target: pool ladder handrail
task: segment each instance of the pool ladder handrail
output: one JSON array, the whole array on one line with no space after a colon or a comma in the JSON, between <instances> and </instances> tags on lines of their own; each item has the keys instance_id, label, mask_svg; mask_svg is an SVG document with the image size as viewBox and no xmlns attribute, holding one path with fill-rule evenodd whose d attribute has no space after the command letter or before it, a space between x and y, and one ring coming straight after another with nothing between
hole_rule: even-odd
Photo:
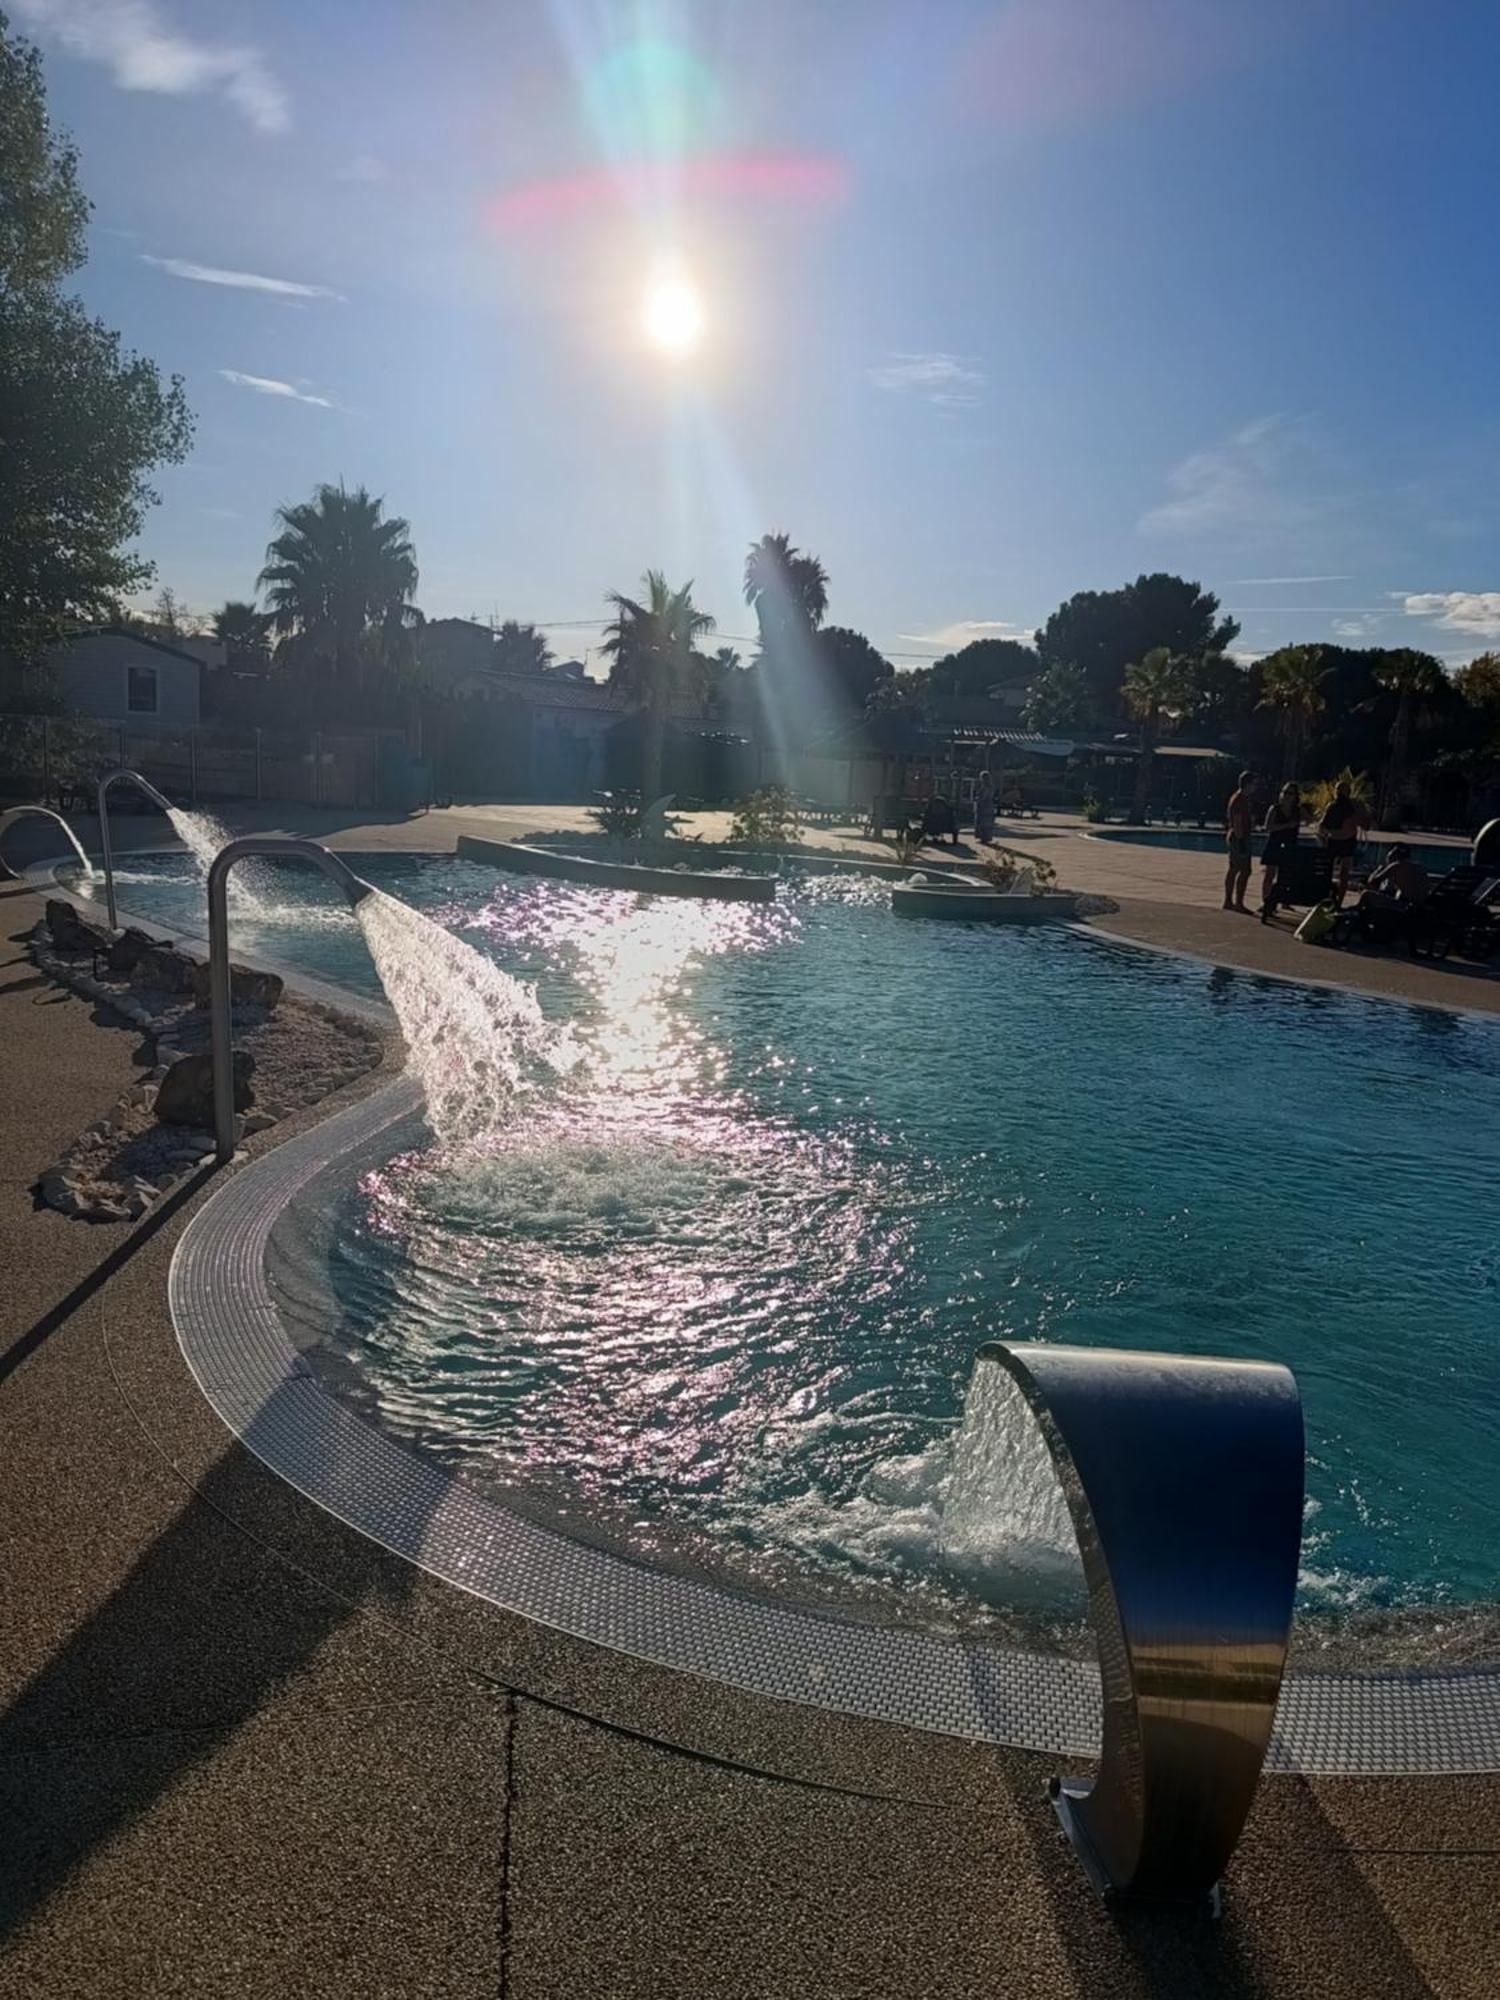
<instances>
[{"instance_id":1,"label":"pool ladder handrail","mask_svg":"<svg viewBox=\"0 0 1500 2000\"><path fill-rule=\"evenodd\" d=\"M1217 1902L1218 1884L1250 1810L1270 1741L1289 1640L1301 1542L1305 1447L1300 1395L1291 1371L1274 1363L992 1341L975 1358L1004 1368L1018 1387L1047 1445L1077 1536L1098 1645L1103 1721L1100 1763L1094 1781L1054 1778L1048 1788L1066 1831L1095 1887L1110 1898Z\"/></svg>"},{"instance_id":2,"label":"pool ladder handrail","mask_svg":"<svg viewBox=\"0 0 1500 2000\"><path fill-rule=\"evenodd\" d=\"M60 812L37 803L24 803L0 811L0 844L11 824L24 817L42 817L60 827L88 873L92 876L92 866L82 845L70 824ZM0 870L7 874L12 872L0 859Z\"/></svg>"},{"instance_id":3,"label":"pool ladder handrail","mask_svg":"<svg viewBox=\"0 0 1500 2000\"><path fill-rule=\"evenodd\" d=\"M235 1116L233 1098L231 983L228 932L227 883L229 872L240 860L261 855L304 860L322 869L341 888L353 910L374 888L321 843L305 838L251 834L228 842L216 855L209 869L207 884L208 899L211 1038L216 1159L221 1165L232 1159L235 1145Z\"/></svg>"},{"instance_id":4,"label":"pool ladder handrail","mask_svg":"<svg viewBox=\"0 0 1500 2000\"><path fill-rule=\"evenodd\" d=\"M170 815L172 807L163 794L138 772L129 768L121 767L107 773L98 780L96 806L99 822L105 881L106 904L110 929L118 929L117 910L115 892L113 851L108 814L107 795L116 784L125 781L131 782L164 812Z\"/></svg>"}]
</instances>

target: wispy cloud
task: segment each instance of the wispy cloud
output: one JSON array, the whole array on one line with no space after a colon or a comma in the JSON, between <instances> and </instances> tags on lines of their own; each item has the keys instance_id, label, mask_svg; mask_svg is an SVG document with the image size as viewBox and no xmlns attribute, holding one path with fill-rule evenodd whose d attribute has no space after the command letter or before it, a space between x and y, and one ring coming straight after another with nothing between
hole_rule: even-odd
<instances>
[{"instance_id":1,"label":"wispy cloud","mask_svg":"<svg viewBox=\"0 0 1500 2000\"><path fill-rule=\"evenodd\" d=\"M933 647L944 650L956 650L979 639L1008 638L1024 644L1031 642L1033 629L1021 627L1009 621L993 620L958 620L927 632L898 634L900 638L913 644Z\"/></svg>"},{"instance_id":2,"label":"wispy cloud","mask_svg":"<svg viewBox=\"0 0 1500 2000\"><path fill-rule=\"evenodd\" d=\"M318 395L291 383L273 378L265 378L233 369L221 368L217 372L227 383L264 395L283 398L332 410L336 406L330 398Z\"/></svg>"},{"instance_id":3,"label":"wispy cloud","mask_svg":"<svg viewBox=\"0 0 1500 2000\"><path fill-rule=\"evenodd\" d=\"M1430 620L1442 628L1461 633L1476 640L1500 638L1500 591L1480 592L1451 591L1408 593L1401 599L1406 616Z\"/></svg>"},{"instance_id":4,"label":"wispy cloud","mask_svg":"<svg viewBox=\"0 0 1500 2000\"><path fill-rule=\"evenodd\" d=\"M251 46L204 42L172 27L152 0L10 0L15 14L30 28L75 56L105 65L120 89L170 95L221 92L257 132L279 134L289 125L289 100L259 51Z\"/></svg>"},{"instance_id":5,"label":"wispy cloud","mask_svg":"<svg viewBox=\"0 0 1500 2000\"><path fill-rule=\"evenodd\" d=\"M373 184L384 181L387 176L386 166L378 157L369 153L360 153L335 170L335 179L346 182Z\"/></svg>"},{"instance_id":6,"label":"wispy cloud","mask_svg":"<svg viewBox=\"0 0 1500 2000\"><path fill-rule=\"evenodd\" d=\"M922 354L892 354L882 363L867 369L867 379L877 388L888 392L915 394L940 407L968 407L980 402L986 383L984 374L952 354L935 352Z\"/></svg>"},{"instance_id":7,"label":"wispy cloud","mask_svg":"<svg viewBox=\"0 0 1500 2000\"><path fill-rule=\"evenodd\" d=\"M1270 414L1243 425L1223 443L1188 455L1167 474L1170 497L1140 517L1139 531L1155 535L1201 535L1211 533L1260 533L1273 526L1281 530L1304 523L1320 510L1292 490L1289 475L1299 432L1293 420Z\"/></svg>"},{"instance_id":8,"label":"wispy cloud","mask_svg":"<svg viewBox=\"0 0 1500 2000\"><path fill-rule=\"evenodd\" d=\"M341 303L348 303L341 294L327 287L286 280L253 273L211 267L176 258L166 258L143 254L143 261L177 278L209 285L267 293L279 296L306 299L324 299Z\"/></svg>"},{"instance_id":9,"label":"wispy cloud","mask_svg":"<svg viewBox=\"0 0 1500 2000\"><path fill-rule=\"evenodd\" d=\"M1348 617L1335 618L1332 622L1332 630L1338 637L1346 639L1358 639L1374 635L1382 621L1382 614L1372 612Z\"/></svg>"}]
</instances>

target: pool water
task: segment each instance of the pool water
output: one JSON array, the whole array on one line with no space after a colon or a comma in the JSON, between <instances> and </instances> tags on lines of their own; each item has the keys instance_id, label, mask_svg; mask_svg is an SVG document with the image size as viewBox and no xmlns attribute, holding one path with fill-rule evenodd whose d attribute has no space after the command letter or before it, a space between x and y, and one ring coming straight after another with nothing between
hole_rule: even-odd
<instances>
[{"instance_id":1,"label":"pool water","mask_svg":"<svg viewBox=\"0 0 1500 2000\"><path fill-rule=\"evenodd\" d=\"M1009 1590L1014 1580L944 1534L945 1484L975 1347L995 1337L1278 1358L1297 1371L1309 1425L1308 1502L1300 1603L1311 1614L1473 1604L1499 1598L1500 1246L1494 1227L1493 1138L1500 1125L1500 1034L1471 1018L1261 980L1064 931L895 922L883 885L834 878L795 887L774 905L713 905L530 882L455 861L363 856L355 865L536 985L543 1011L582 1051L482 1149L444 1156L416 1125L370 1160L339 1162L279 1234L288 1307L328 1378L409 1444L572 1525L663 1560L694 1547L748 1589L875 1590L940 1621ZM318 879L284 867L285 901L234 941L369 992L374 978L357 931ZM201 893L176 860L134 864L120 898L134 913L180 923Z\"/></svg>"},{"instance_id":2,"label":"pool water","mask_svg":"<svg viewBox=\"0 0 1500 2000\"><path fill-rule=\"evenodd\" d=\"M1225 836L1221 830L1149 829L1143 830L1098 830L1088 837L1104 841L1184 851L1211 852L1222 857L1225 853ZM1432 843L1407 842L1413 858L1433 874L1443 874L1469 861L1470 848ZM1360 841L1356 849L1356 866L1362 868L1378 866L1388 855L1396 836L1385 839ZM1257 860L1263 843L1263 836L1257 833L1254 843ZM1313 845L1313 835L1304 833L1304 844Z\"/></svg>"}]
</instances>

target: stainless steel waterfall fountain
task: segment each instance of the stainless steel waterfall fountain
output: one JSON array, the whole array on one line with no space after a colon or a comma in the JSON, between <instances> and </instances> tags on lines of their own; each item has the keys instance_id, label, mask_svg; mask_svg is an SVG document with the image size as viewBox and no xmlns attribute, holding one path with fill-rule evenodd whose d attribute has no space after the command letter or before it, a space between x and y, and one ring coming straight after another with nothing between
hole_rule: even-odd
<instances>
[{"instance_id":1,"label":"stainless steel waterfall fountain","mask_svg":"<svg viewBox=\"0 0 1500 2000\"><path fill-rule=\"evenodd\" d=\"M1006 1370L1024 1397L1050 1451L1077 1535L1098 1643L1103 1703L1102 1755L1095 1780L1053 1779L1051 1789L1058 1814L1090 1878L1106 1896L1193 1901L1213 1895L1248 1814L1269 1743L1288 1643L1300 1547L1304 1483L1304 1442L1300 1397L1292 1374L1278 1365L1098 1349L991 1342L978 1355Z\"/></svg>"},{"instance_id":2,"label":"stainless steel waterfall fountain","mask_svg":"<svg viewBox=\"0 0 1500 2000\"><path fill-rule=\"evenodd\" d=\"M0 812L0 843L3 843L4 834L15 821L24 817L38 817L46 819L60 827L79 859L87 874L92 875L92 869L82 845L66 819L58 812L38 804L24 804ZM8 872L0 863L0 873Z\"/></svg>"},{"instance_id":3,"label":"stainless steel waterfall fountain","mask_svg":"<svg viewBox=\"0 0 1500 2000\"><path fill-rule=\"evenodd\" d=\"M137 771L120 767L102 777L97 785L97 805L104 870L108 921L111 929L118 928L114 880L113 852L106 797L110 789L121 781L130 781L163 811L169 814L172 809L167 799Z\"/></svg>"},{"instance_id":4,"label":"stainless steel waterfall fountain","mask_svg":"<svg viewBox=\"0 0 1500 2000\"><path fill-rule=\"evenodd\" d=\"M216 1158L222 1165L233 1157L235 1139L234 1124L231 990L228 930L227 877L236 863L252 855L301 859L321 868L340 886L353 910L373 889L338 857L318 842L300 838L252 835L233 840L221 849L210 866L207 882L208 899L211 1032Z\"/></svg>"}]
</instances>

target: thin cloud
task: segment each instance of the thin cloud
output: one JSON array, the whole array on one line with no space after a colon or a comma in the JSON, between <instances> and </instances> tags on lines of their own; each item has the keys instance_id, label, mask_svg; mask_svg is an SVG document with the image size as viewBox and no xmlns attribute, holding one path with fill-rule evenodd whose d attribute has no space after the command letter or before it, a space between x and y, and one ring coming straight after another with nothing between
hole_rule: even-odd
<instances>
[{"instance_id":1,"label":"thin cloud","mask_svg":"<svg viewBox=\"0 0 1500 2000\"><path fill-rule=\"evenodd\" d=\"M121 90L170 95L221 93L257 132L270 135L285 131L290 121L288 98L258 49L245 45L216 44L198 40L172 27L152 0L10 0L15 12L27 26L79 58L103 64Z\"/></svg>"},{"instance_id":2,"label":"thin cloud","mask_svg":"<svg viewBox=\"0 0 1500 2000\"><path fill-rule=\"evenodd\" d=\"M899 633L898 637L913 644L931 646L944 650L955 650L980 639L1007 638L1028 645L1034 636L1032 628L1022 628L1009 621L960 620L952 622L929 632L917 633Z\"/></svg>"},{"instance_id":3,"label":"thin cloud","mask_svg":"<svg viewBox=\"0 0 1500 2000\"><path fill-rule=\"evenodd\" d=\"M1458 632L1476 640L1500 637L1500 591L1480 592L1449 591L1405 594L1402 603L1407 616L1431 620L1441 628Z\"/></svg>"},{"instance_id":4,"label":"thin cloud","mask_svg":"<svg viewBox=\"0 0 1500 2000\"><path fill-rule=\"evenodd\" d=\"M205 266L179 258L165 258L143 254L143 261L180 279L209 285L267 293L279 296L307 299L323 299L346 304L344 296L327 287L286 280L252 273Z\"/></svg>"},{"instance_id":5,"label":"thin cloud","mask_svg":"<svg viewBox=\"0 0 1500 2000\"><path fill-rule=\"evenodd\" d=\"M387 176L387 169L379 158L369 153L360 153L335 170L335 178L340 181L353 183L374 184L384 181Z\"/></svg>"},{"instance_id":6,"label":"thin cloud","mask_svg":"<svg viewBox=\"0 0 1500 2000\"><path fill-rule=\"evenodd\" d=\"M1321 468L1304 424L1278 415L1266 415L1244 425L1223 442L1187 456L1167 473L1168 498L1139 518L1138 531L1158 537L1228 537L1243 543L1286 541L1288 531L1324 521L1330 511L1330 502L1313 491L1313 482Z\"/></svg>"},{"instance_id":7,"label":"thin cloud","mask_svg":"<svg viewBox=\"0 0 1500 2000\"><path fill-rule=\"evenodd\" d=\"M950 353L934 352L922 354L892 354L882 363L867 370L867 378L873 386L886 392L914 394L940 407L969 407L979 402L986 386L986 376Z\"/></svg>"},{"instance_id":8,"label":"thin cloud","mask_svg":"<svg viewBox=\"0 0 1500 2000\"><path fill-rule=\"evenodd\" d=\"M273 378L265 378L234 369L222 368L216 371L227 383L264 395L289 399L302 403L329 409L337 407L331 399L305 390L291 383Z\"/></svg>"}]
</instances>

